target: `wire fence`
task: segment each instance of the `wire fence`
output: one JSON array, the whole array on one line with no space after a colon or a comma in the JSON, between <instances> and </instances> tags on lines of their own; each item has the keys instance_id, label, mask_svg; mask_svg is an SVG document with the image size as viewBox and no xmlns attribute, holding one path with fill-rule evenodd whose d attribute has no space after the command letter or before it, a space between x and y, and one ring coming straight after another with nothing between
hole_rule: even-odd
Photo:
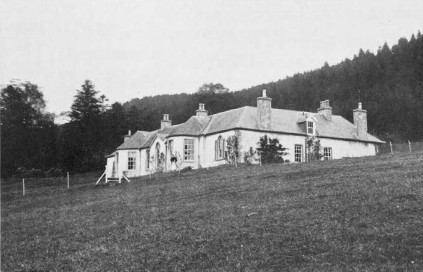
<instances>
[{"instance_id":1,"label":"wire fence","mask_svg":"<svg viewBox=\"0 0 423 272\"><path fill-rule=\"evenodd\" d=\"M96 172L85 174L70 175L67 172L64 176L44 178L10 178L6 180L2 179L1 185L2 189L2 198L7 198L19 196L31 195L35 195L55 193L71 190L79 189L93 186L95 180L100 174Z\"/></svg>"},{"instance_id":2,"label":"wire fence","mask_svg":"<svg viewBox=\"0 0 423 272\"><path fill-rule=\"evenodd\" d=\"M386 143L379 146L379 153L383 154L392 153L401 153L419 151L423 151L423 142L414 142L409 141L405 142L399 143L390 142L386 142Z\"/></svg>"}]
</instances>

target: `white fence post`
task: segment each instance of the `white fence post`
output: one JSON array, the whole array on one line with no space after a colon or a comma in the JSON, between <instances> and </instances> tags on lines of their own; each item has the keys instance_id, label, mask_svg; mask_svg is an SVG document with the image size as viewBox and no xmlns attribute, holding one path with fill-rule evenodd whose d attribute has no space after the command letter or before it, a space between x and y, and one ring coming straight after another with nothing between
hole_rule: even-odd
<instances>
[{"instance_id":1,"label":"white fence post","mask_svg":"<svg viewBox=\"0 0 423 272\"><path fill-rule=\"evenodd\" d=\"M69 190L69 172L67 172L67 187Z\"/></svg>"},{"instance_id":2,"label":"white fence post","mask_svg":"<svg viewBox=\"0 0 423 272\"><path fill-rule=\"evenodd\" d=\"M23 177L22 181L23 189L23 195L25 195L25 181Z\"/></svg>"},{"instance_id":3,"label":"white fence post","mask_svg":"<svg viewBox=\"0 0 423 272\"><path fill-rule=\"evenodd\" d=\"M391 140L390 142L390 146L391 154L393 153L392 144Z\"/></svg>"},{"instance_id":4,"label":"white fence post","mask_svg":"<svg viewBox=\"0 0 423 272\"><path fill-rule=\"evenodd\" d=\"M409 148L409 152L412 152L411 145L410 141L408 141Z\"/></svg>"}]
</instances>

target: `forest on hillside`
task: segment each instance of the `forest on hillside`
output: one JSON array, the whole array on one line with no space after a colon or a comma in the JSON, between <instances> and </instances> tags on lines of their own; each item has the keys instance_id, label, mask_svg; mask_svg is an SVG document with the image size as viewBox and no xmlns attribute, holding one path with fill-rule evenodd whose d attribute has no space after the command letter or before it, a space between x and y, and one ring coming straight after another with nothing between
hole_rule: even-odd
<instances>
[{"instance_id":1,"label":"forest on hillside","mask_svg":"<svg viewBox=\"0 0 423 272\"><path fill-rule=\"evenodd\" d=\"M263 84L234 92L214 90L206 91L200 91L194 94L163 95L150 97L136 98L123 104L125 111L135 116L132 129L155 129L159 127L161 117L163 113L169 113L174 123L181 123L194 114L199 102L204 103L206 108L211 114L246 105L256 106L256 98L261 95L262 89L266 89L268 94L272 99L272 107L304 111L316 111L320 101L330 99L334 114L343 116L352 122L352 111L360 100L368 113L368 120L369 132L385 140L402 141L423 139L423 38L419 31L409 39L401 38L396 45L389 47L386 43L380 47L376 54L361 49L351 60L347 59L336 65L330 66L326 63L320 68L315 70L297 74L277 81Z\"/></svg>"},{"instance_id":2,"label":"forest on hillside","mask_svg":"<svg viewBox=\"0 0 423 272\"><path fill-rule=\"evenodd\" d=\"M352 121L352 110L357 107L357 102L361 101L368 112L368 122L369 132L384 140L397 142L423 140L423 38L420 31L409 39L401 38L396 45L389 47L386 43L374 53L360 49L357 55L331 67L326 63L319 69L296 74L277 81L263 84L238 91L231 91L218 83L206 83L192 94L159 95L133 99L123 104L117 103L109 105L106 98L97 91L93 82L86 80L76 93L73 105L68 114L71 121L63 125L54 124L54 116L46 112L43 95L36 84L28 82L9 85L1 91L1 99L0 103L2 129L1 142L1 176L24 175L29 172L40 175L59 174L64 171L80 172L103 168L105 163L104 156L113 151L123 140L123 135L129 131L158 129L164 113L169 114L173 124L182 123L195 113L199 103L204 103L207 110L212 114L246 105L255 106L257 97L261 95L262 89L266 89L272 100L272 107L305 111L315 111L319 106L319 101L329 99L334 113Z\"/></svg>"}]
</instances>

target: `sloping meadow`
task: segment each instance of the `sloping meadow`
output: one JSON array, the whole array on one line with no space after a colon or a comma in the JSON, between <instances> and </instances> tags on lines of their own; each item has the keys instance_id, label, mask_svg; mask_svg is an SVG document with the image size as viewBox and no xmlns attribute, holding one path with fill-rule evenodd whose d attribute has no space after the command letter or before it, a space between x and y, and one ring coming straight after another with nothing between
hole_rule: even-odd
<instances>
[{"instance_id":1,"label":"sloping meadow","mask_svg":"<svg viewBox=\"0 0 423 272\"><path fill-rule=\"evenodd\" d=\"M2 271L219 271L309 271L398 270L423 271L423 152L297 164L280 164L257 166L227 166L189 171L181 174L171 173L134 179L130 184L93 186L98 176L71 177L75 184L66 190L66 181L34 181L28 184L26 195L22 196L21 182L9 180L2 183L1 237Z\"/></svg>"}]
</instances>

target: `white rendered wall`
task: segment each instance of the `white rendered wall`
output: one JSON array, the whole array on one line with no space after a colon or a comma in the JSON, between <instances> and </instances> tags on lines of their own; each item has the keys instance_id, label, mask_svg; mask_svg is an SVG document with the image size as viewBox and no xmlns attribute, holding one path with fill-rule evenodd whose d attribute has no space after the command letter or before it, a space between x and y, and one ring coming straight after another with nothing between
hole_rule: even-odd
<instances>
[{"instance_id":1,"label":"white rendered wall","mask_svg":"<svg viewBox=\"0 0 423 272\"><path fill-rule=\"evenodd\" d=\"M320 138L320 142L322 147L332 147L332 159L339 159L345 157L355 157L368 156L372 156L376 155L375 145L371 143L367 143L350 141L337 140L333 139Z\"/></svg>"},{"instance_id":2,"label":"white rendered wall","mask_svg":"<svg viewBox=\"0 0 423 272\"><path fill-rule=\"evenodd\" d=\"M115 161L115 156L111 156L113 157L108 157L106 160L106 176L107 178L112 176L113 169L113 165Z\"/></svg>"},{"instance_id":3,"label":"white rendered wall","mask_svg":"<svg viewBox=\"0 0 423 272\"><path fill-rule=\"evenodd\" d=\"M278 138L279 142L284 147L288 149L286 151L288 154L282 158L285 160L289 160L291 162L295 162L294 145L303 145L303 150L302 161L304 161L305 143L306 136L289 135L272 133L265 133L253 131L240 130L241 134L240 136L241 140L241 150L243 153L249 151L250 147L252 147L254 151L258 146L259 138L265 135L271 138Z\"/></svg>"},{"instance_id":4,"label":"white rendered wall","mask_svg":"<svg viewBox=\"0 0 423 272\"><path fill-rule=\"evenodd\" d=\"M215 157L215 143L220 135L225 140L229 137L235 135L235 130L231 130L231 131L224 132L222 133L205 136L204 135L200 141L201 143L200 145L202 148L200 156L200 162L202 167L211 167L216 166L227 163L228 162L224 159L216 160ZM242 142L241 145L242 147Z\"/></svg>"},{"instance_id":5,"label":"white rendered wall","mask_svg":"<svg viewBox=\"0 0 423 272\"><path fill-rule=\"evenodd\" d=\"M199 146L199 140L197 137L185 136L175 136L177 137L173 137L166 139L169 140L173 140L173 152L177 153L179 156L178 160L180 159L183 161L177 163L181 163L180 168L182 169L189 166L193 168L194 169L198 168ZM184 140L186 139L193 139L194 141L194 159L191 161L185 161L184 158ZM166 159L166 163L170 166L170 156L168 155Z\"/></svg>"},{"instance_id":6,"label":"white rendered wall","mask_svg":"<svg viewBox=\"0 0 423 272\"><path fill-rule=\"evenodd\" d=\"M201 137L179 136L169 138L166 140L173 140L173 151L178 154L182 160L180 167L182 168L190 166L194 169L200 167L214 167L228 162L225 160L215 160L215 142L221 135L225 140L230 136L235 135L235 130L225 132ZM240 142L241 160L243 160L244 152L248 152L251 146L255 150L258 146L259 138L265 135L271 138L277 138L282 145L286 148L288 153L284 159L294 163L295 159L294 145L303 145L302 161L305 161L305 136L289 135L273 133L266 133L254 131L241 130L237 130ZM376 154L375 145L370 143L357 142L322 138L319 138L322 147L332 147L332 159L339 159L345 157L349 157L372 156ZM142 150L118 150L119 155L118 164L118 171L125 171L128 177L140 176L150 174L146 166L146 154L147 149ZM194 160L190 161L184 161L184 139L194 139ZM155 146L158 141L160 144L160 152L165 153L166 165L167 169L170 169L170 155L164 142L158 138L152 145L150 151L150 157L155 155ZM127 170L128 162L128 151L136 151L136 170ZM149 165L151 170L152 163Z\"/></svg>"},{"instance_id":7,"label":"white rendered wall","mask_svg":"<svg viewBox=\"0 0 423 272\"><path fill-rule=\"evenodd\" d=\"M277 138L282 146L286 148L288 153L283 159L293 162L295 161L295 145L302 145L302 161L305 161L306 146L305 145L306 137L298 135L291 135L272 133L266 133L254 131L238 130L239 138L240 142L241 160L243 159L244 152L248 152L251 146L256 151L260 137L266 135L271 138ZM345 157L349 157L372 156L376 154L375 148L374 144L367 143L332 139L319 138L322 147L332 147L332 159L339 159ZM235 135L235 130L217 134L204 137L202 146L201 163L203 167L216 166L227 162L224 160L215 160L215 142L220 135L225 139L232 135ZM321 151L323 154L323 149Z\"/></svg>"},{"instance_id":8,"label":"white rendered wall","mask_svg":"<svg viewBox=\"0 0 423 272\"><path fill-rule=\"evenodd\" d=\"M128 177L133 177L142 175L141 174L140 163L141 159L141 155L139 150L137 149L130 149L126 150L118 150L116 151L118 158L116 159L117 161L117 174L120 176L123 172ZM131 152L135 152L135 156L136 160L135 165L135 169L129 170L128 169L128 153Z\"/></svg>"}]
</instances>

